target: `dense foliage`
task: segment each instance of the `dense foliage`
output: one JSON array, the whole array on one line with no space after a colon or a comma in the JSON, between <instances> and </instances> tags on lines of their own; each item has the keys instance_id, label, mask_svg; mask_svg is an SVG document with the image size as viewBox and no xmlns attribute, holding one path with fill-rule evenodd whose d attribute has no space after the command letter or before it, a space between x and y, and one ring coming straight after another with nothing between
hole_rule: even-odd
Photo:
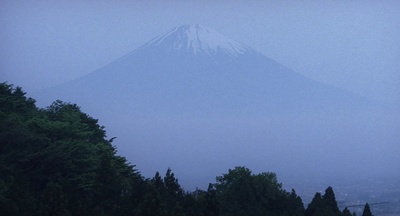
<instances>
[{"instance_id":1,"label":"dense foliage","mask_svg":"<svg viewBox=\"0 0 400 216\"><path fill-rule=\"evenodd\" d=\"M332 188L328 188L322 197L318 192L306 210L303 203L294 190L290 192L283 190L274 173L253 174L247 167L237 167L216 178L216 183L209 185L207 190L184 191L171 169L167 170L163 178L158 171L153 178L146 179L124 158L117 155L111 139L107 141L104 127L98 125L98 121L82 112L77 105L57 101L45 109L36 108L34 99L27 98L21 88L16 88L6 83L0 83L0 215L129 215L152 216L251 216L264 215L277 216L285 215L289 216L349 215L349 210L339 211Z\"/></svg>"},{"instance_id":2,"label":"dense foliage","mask_svg":"<svg viewBox=\"0 0 400 216\"><path fill-rule=\"evenodd\" d=\"M81 112L78 106L57 101L45 109L38 109L34 104L34 100L26 97L22 90L3 83L0 87L0 177L0 202L1 215L103 215L120 214L125 211L129 211L131 204L130 198L137 196L137 191L130 189L142 182L142 178L134 168L122 157L115 155L116 150L106 138L105 130L97 124L96 120Z\"/></svg>"}]
</instances>

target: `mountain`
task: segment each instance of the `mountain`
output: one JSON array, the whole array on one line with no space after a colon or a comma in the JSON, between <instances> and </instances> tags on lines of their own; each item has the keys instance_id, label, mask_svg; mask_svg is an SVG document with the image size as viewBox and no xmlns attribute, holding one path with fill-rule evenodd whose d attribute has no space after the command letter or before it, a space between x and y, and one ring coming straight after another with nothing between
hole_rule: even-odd
<instances>
[{"instance_id":1,"label":"mountain","mask_svg":"<svg viewBox=\"0 0 400 216\"><path fill-rule=\"evenodd\" d=\"M200 54L198 55L218 56L216 55L225 56L230 56L233 58L248 52L253 52L250 48L246 46L228 38L216 31L199 25L186 25L174 29L171 31L150 41L144 46L145 48L154 47L159 50L161 49L166 50L170 52L171 50L185 52L190 53L195 55Z\"/></svg>"},{"instance_id":2,"label":"mountain","mask_svg":"<svg viewBox=\"0 0 400 216\"><path fill-rule=\"evenodd\" d=\"M380 111L381 106L352 93L309 79L244 45L228 38L212 29L198 25L183 25L151 40L147 43L110 64L76 80L33 94L39 105L48 105L56 99L76 103L107 127L108 134L118 137L116 144L121 153L137 165L139 169L149 176L170 166L177 172L188 173L185 185L191 187L205 185L213 179L207 179L237 165L245 165L260 171L274 171L289 180L296 176L318 176L363 175L371 168L385 174L390 173L397 160L395 154L399 137L394 131L398 128L392 115ZM368 160L372 156L379 160Z\"/></svg>"},{"instance_id":3,"label":"mountain","mask_svg":"<svg viewBox=\"0 0 400 216\"><path fill-rule=\"evenodd\" d=\"M114 62L84 77L49 90L48 103L58 98L79 103L83 106L102 101L104 97L111 96L109 101L114 101L119 104L121 100L134 102L134 110L142 110L155 109L159 112L188 112L221 111L226 112L232 110L273 111L278 109L281 113L282 109L292 112L296 110L309 110L318 111L322 108L326 111L339 111L368 102L359 96L311 80L291 70L244 45L230 39L211 29L197 25L186 25L174 29L166 34L155 38L143 46Z\"/></svg>"}]
</instances>

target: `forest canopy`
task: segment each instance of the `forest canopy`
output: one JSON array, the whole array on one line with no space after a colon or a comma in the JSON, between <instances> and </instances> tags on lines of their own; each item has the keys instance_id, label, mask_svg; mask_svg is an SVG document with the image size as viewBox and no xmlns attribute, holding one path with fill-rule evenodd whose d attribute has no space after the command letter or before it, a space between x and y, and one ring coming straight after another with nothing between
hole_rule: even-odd
<instances>
[{"instance_id":1,"label":"forest canopy","mask_svg":"<svg viewBox=\"0 0 400 216\"><path fill-rule=\"evenodd\" d=\"M158 171L152 178L144 178L137 169L123 157L116 154L116 147L112 145L112 139L107 139L104 127L99 125L97 120L82 112L78 105L64 102L58 100L46 108L35 107L35 100L27 97L21 88L5 83L0 83L0 215L95 215L192 216L280 215L308 215L312 216L325 215L349 215L348 210L339 212L332 187L327 188L323 196L318 192L305 210L302 200L294 190L287 192L278 181L275 173L269 172L254 174L247 167L236 167L216 178L216 182L209 184L207 190L185 191L180 185L172 170L168 169L163 177Z\"/></svg>"}]
</instances>

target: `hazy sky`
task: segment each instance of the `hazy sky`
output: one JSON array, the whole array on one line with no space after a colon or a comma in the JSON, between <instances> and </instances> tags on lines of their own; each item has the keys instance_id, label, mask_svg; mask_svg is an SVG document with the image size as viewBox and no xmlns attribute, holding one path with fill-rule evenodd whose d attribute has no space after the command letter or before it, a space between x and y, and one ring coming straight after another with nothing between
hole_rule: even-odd
<instances>
[{"instance_id":1,"label":"hazy sky","mask_svg":"<svg viewBox=\"0 0 400 216\"><path fill-rule=\"evenodd\" d=\"M91 72L135 49L149 40L180 25L197 23L214 29L231 38L250 46L256 50L292 69L311 78L374 98L395 102L400 102L400 1L233 1L93 1L54 1L2 0L0 4L0 81L6 81L23 87L28 92L55 85Z\"/></svg>"}]
</instances>

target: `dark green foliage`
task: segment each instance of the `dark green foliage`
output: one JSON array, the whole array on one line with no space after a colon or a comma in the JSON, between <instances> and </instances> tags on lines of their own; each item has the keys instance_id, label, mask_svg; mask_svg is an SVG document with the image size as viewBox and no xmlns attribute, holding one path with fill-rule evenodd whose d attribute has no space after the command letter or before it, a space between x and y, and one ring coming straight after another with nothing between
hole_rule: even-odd
<instances>
[{"instance_id":1,"label":"dark green foliage","mask_svg":"<svg viewBox=\"0 0 400 216\"><path fill-rule=\"evenodd\" d=\"M163 194L165 193L164 181L163 180L159 173L160 172L156 172L155 176L154 177L151 181L151 182L160 193Z\"/></svg>"},{"instance_id":2,"label":"dark green foliage","mask_svg":"<svg viewBox=\"0 0 400 216\"><path fill-rule=\"evenodd\" d=\"M325 191L325 193L322 197L320 193L316 193L312 201L308 206L308 207L305 212L305 216L340 216L341 214L340 210L339 210L335 196L332 187L328 187Z\"/></svg>"},{"instance_id":3,"label":"dark green foliage","mask_svg":"<svg viewBox=\"0 0 400 216\"><path fill-rule=\"evenodd\" d=\"M25 95L26 93L22 91L22 87L13 88L13 85L10 85L6 83L0 83L0 108L2 116L0 117L5 117L4 114L18 113L27 115L30 111L31 112L36 110L35 102L36 101L31 98L26 98Z\"/></svg>"},{"instance_id":4,"label":"dark green foliage","mask_svg":"<svg viewBox=\"0 0 400 216\"><path fill-rule=\"evenodd\" d=\"M139 212L149 212L145 209L147 209L149 205L156 205L158 209L157 212L163 215L185 215L186 210L183 206L185 202L185 194L174 175L174 174L169 167L163 179L157 171L155 175L149 182L147 194L145 196L146 199L141 203L140 207ZM155 194L157 196L152 198ZM186 207L190 208L191 206Z\"/></svg>"},{"instance_id":5,"label":"dark green foliage","mask_svg":"<svg viewBox=\"0 0 400 216\"><path fill-rule=\"evenodd\" d=\"M351 212L349 211L347 207L342 211L342 216L352 216Z\"/></svg>"},{"instance_id":6,"label":"dark green foliage","mask_svg":"<svg viewBox=\"0 0 400 216\"><path fill-rule=\"evenodd\" d=\"M48 215L68 216L77 215L100 215L175 216L256 216L260 215L277 216L331 216L340 215L332 188L329 186L322 197L318 192L306 210L301 199L293 189L290 193L283 190L274 173L253 174L249 168L237 167L216 178L216 184L209 184L207 191L197 189L193 192L184 192L172 170L168 168L164 178L157 172L152 179L144 179L124 157L116 155L116 149L111 143L114 138L107 140L104 127L98 125L98 121L82 112L77 105L56 101L46 109L38 109L35 105L35 100L26 97L21 88L0 82L0 215L21 215L25 216ZM372 215L367 203L363 215ZM343 215L349 215L348 209L344 209Z\"/></svg>"},{"instance_id":7,"label":"dark green foliage","mask_svg":"<svg viewBox=\"0 0 400 216\"><path fill-rule=\"evenodd\" d=\"M165 209L165 205L160 194L154 185L150 185L149 187L148 185L148 191L146 195L144 197L142 202L136 210L135 210L137 215L146 216L162 216L166 215Z\"/></svg>"},{"instance_id":8,"label":"dark green foliage","mask_svg":"<svg viewBox=\"0 0 400 216\"><path fill-rule=\"evenodd\" d=\"M63 192L62 187L59 183L55 183L51 182L49 183L48 183L43 193L43 195L40 204L40 212L44 215L50 215L48 216L57 215L70 215L70 212L67 210L68 202L67 198L65 197L65 193Z\"/></svg>"},{"instance_id":9,"label":"dark green foliage","mask_svg":"<svg viewBox=\"0 0 400 216\"><path fill-rule=\"evenodd\" d=\"M38 109L34 104L34 100L26 97L21 88L15 88L3 82L0 87L0 215L114 215L129 211L128 208L134 209L133 205L125 205L135 192L132 184L141 177L125 159L115 155L116 151L109 141L105 139L106 135L104 128L98 125L96 120L83 113L77 105L57 101L45 109Z\"/></svg>"},{"instance_id":10,"label":"dark green foliage","mask_svg":"<svg viewBox=\"0 0 400 216\"><path fill-rule=\"evenodd\" d=\"M287 199L287 203L288 202L286 206L290 206L289 207L287 210L287 215L295 216L299 216L304 215L304 205L302 200L300 196L297 195L294 189L292 189L292 191Z\"/></svg>"},{"instance_id":11,"label":"dark green foliage","mask_svg":"<svg viewBox=\"0 0 400 216\"><path fill-rule=\"evenodd\" d=\"M324 207L321 194L318 191L313 198L311 202L308 206L308 207L305 211L305 215L308 216L320 215L323 213L321 212Z\"/></svg>"},{"instance_id":12,"label":"dark green foliage","mask_svg":"<svg viewBox=\"0 0 400 216\"><path fill-rule=\"evenodd\" d=\"M203 211L204 215L214 216L219 215L219 203L217 199L217 196L216 191L213 185L211 184L209 184L207 191L204 196L204 209Z\"/></svg>"},{"instance_id":13,"label":"dark green foliage","mask_svg":"<svg viewBox=\"0 0 400 216\"><path fill-rule=\"evenodd\" d=\"M220 215L292 215L297 213L302 216L302 204L301 199L298 199L297 195L288 193L283 190L274 173L262 173L254 175L248 168L242 167L237 167L222 176L217 177L216 190L217 198L219 205L219 209ZM295 209L299 207L301 209Z\"/></svg>"},{"instance_id":14,"label":"dark green foliage","mask_svg":"<svg viewBox=\"0 0 400 216\"><path fill-rule=\"evenodd\" d=\"M335 215L341 215L341 213L338 207L334 192L333 191L332 187L329 186L325 191L325 193L323 197L323 202L325 206L327 216L330 215L334 216Z\"/></svg>"},{"instance_id":15,"label":"dark green foliage","mask_svg":"<svg viewBox=\"0 0 400 216\"><path fill-rule=\"evenodd\" d=\"M368 203L366 203L364 207L364 209L362 215L363 216L373 216L372 211L371 213L370 207Z\"/></svg>"},{"instance_id":16,"label":"dark green foliage","mask_svg":"<svg viewBox=\"0 0 400 216\"><path fill-rule=\"evenodd\" d=\"M181 201L182 201L184 192L178 182L178 178L177 180L169 167L164 178L165 197L167 201L168 206L173 207L175 209L180 207L175 205ZM171 213L172 211L172 209L168 209L170 210Z\"/></svg>"}]
</instances>

